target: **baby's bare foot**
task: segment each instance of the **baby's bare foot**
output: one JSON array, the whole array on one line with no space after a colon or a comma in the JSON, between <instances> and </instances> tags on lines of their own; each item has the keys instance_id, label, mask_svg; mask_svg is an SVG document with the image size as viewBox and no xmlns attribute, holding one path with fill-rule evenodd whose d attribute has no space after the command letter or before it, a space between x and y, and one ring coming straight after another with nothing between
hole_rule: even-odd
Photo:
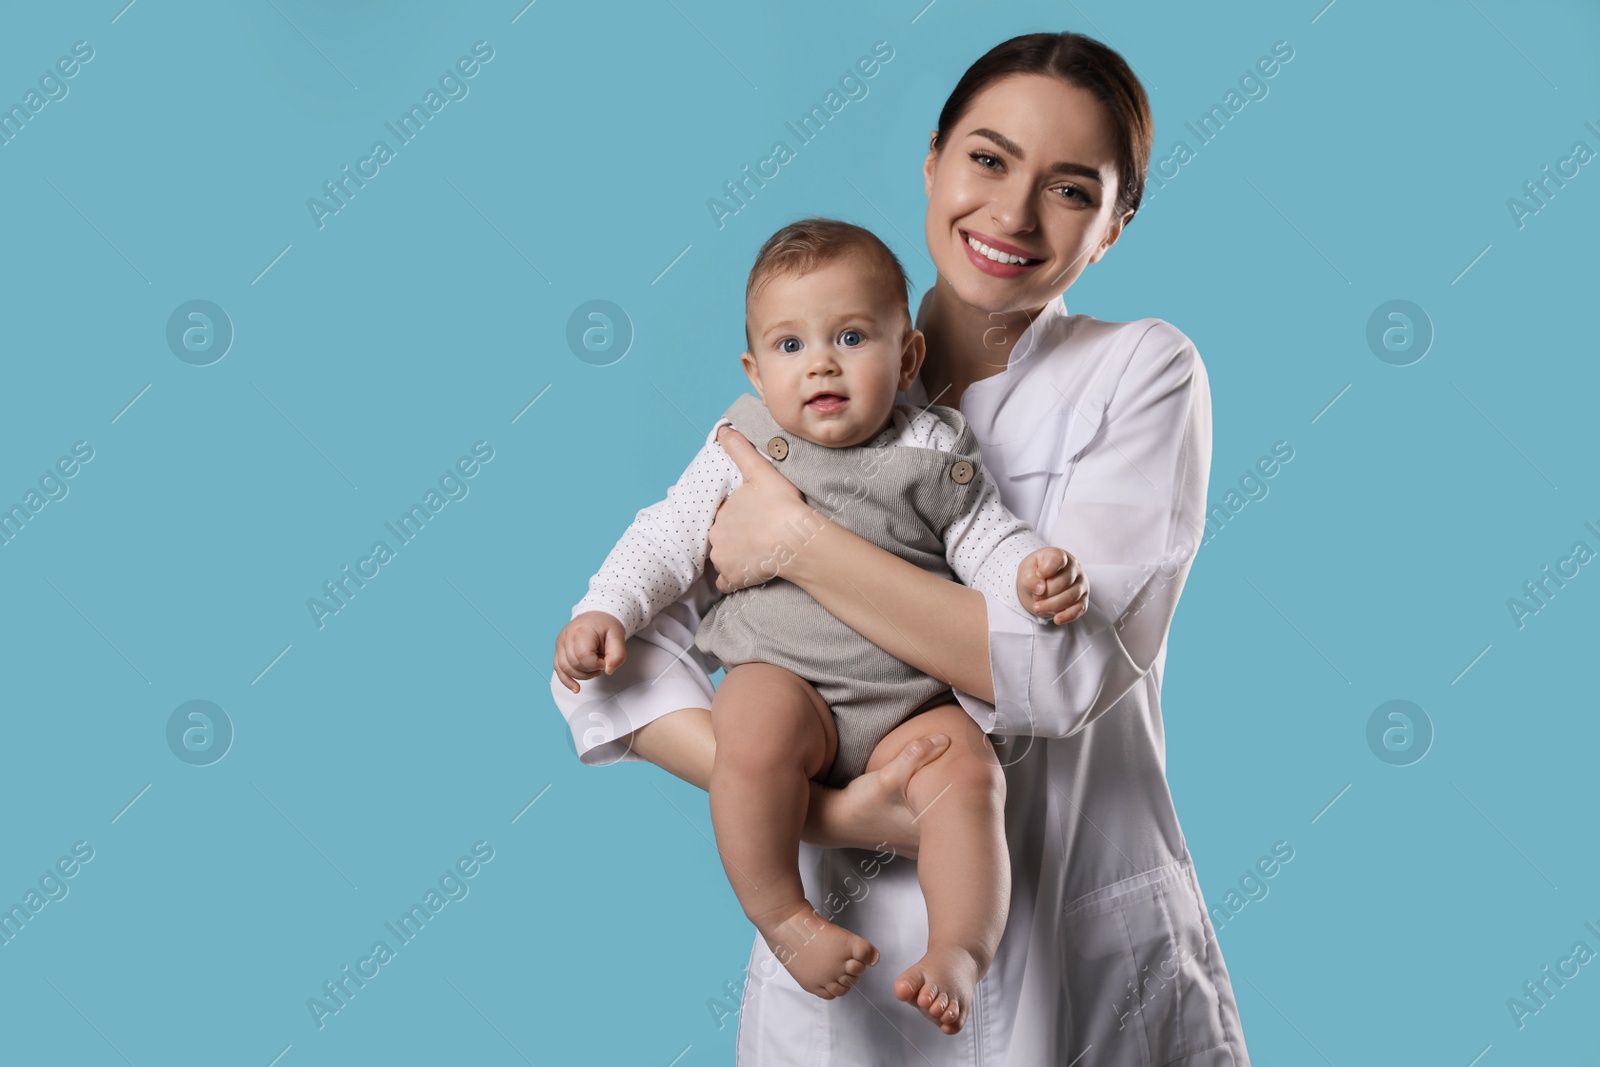
<instances>
[{"instance_id":1,"label":"baby's bare foot","mask_svg":"<svg viewBox=\"0 0 1600 1067\"><path fill-rule=\"evenodd\" d=\"M795 906L781 909L754 922L770 949L804 990L826 1000L846 995L868 966L878 963L880 953L870 942L825 919L803 900Z\"/></svg>"},{"instance_id":2,"label":"baby's bare foot","mask_svg":"<svg viewBox=\"0 0 1600 1067\"><path fill-rule=\"evenodd\" d=\"M924 956L898 976L894 985L896 998L914 1005L946 1034L954 1034L960 1031L969 1012L975 987L985 970L971 952L957 946L930 945Z\"/></svg>"}]
</instances>

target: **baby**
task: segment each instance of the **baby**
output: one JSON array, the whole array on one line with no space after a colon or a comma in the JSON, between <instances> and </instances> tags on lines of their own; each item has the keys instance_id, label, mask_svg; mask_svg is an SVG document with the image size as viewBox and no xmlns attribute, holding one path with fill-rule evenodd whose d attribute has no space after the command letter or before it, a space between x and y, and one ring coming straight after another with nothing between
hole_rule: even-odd
<instances>
[{"instance_id":1,"label":"baby","mask_svg":"<svg viewBox=\"0 0 1600 1067\"><path fill-rule=\"evenodd\" d=\"M641 511L602 565L556 641L555 670L567 688L623 663L625 641L686 591L707 566L709 528L720 502L744 480L716 438L724 424L740 432L800 489L814 513L933 573L978 588L1026 613L1052 617L1076 603L1065 582L1066 557L1005 508L982 466L974 434L956 408L896 404L896 394L915 382L925 346L909 315L906 275L891 251L868 230L835 220L809 219L784 227L761 247L747 282L745 371L760 398L745 393L728 409L666 499ZM812 777L837 786L888 762L913 738L944 732L953 743L911 779L906 796L920 816L939 804L920 836L917 870L928 910L927 953L895 980L895 992L951 1035L963 1027L976 985L992 962L1007 917L1010 873L1003 824L1004 778L988 738L958 705L947 685L877 648L782 576L730 593L710 606L697 633L696 646L727 669L711 708L716 745L709 804L725 871L745 913L798 984L824 1000L844 995L880 954L873 944L817 914L805 896L796 858Z\"/></svg>"}]
</instances>

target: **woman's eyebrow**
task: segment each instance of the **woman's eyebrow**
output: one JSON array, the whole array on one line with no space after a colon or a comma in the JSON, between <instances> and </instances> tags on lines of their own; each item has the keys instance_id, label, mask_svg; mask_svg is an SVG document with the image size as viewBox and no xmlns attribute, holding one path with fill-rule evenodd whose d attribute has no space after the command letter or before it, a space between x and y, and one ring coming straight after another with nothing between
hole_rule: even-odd
<instances>
[{"instance_id":1,"label":"woman's eyebrow","mask_svg":"<svg viewBox=\"0 0 1600 1067\"><path fill-rule=\"evenodd\" d=\"M1083 164L1068 162L1054 162L1047 167L1047 172L1072 175L1092 180L1100 184L1105 184L1104 179L1098 169ZM989 128L976 128L969 133L988 139L1020 160L1026 160L1026 155L1022 148L1009 138Z\"/></svg>"}]
</instances>

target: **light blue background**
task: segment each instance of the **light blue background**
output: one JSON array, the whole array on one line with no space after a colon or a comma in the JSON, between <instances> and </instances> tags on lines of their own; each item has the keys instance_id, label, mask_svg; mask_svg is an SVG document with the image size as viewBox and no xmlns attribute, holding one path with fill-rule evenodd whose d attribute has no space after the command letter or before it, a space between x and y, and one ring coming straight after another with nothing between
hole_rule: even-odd
<instances>
[{"instance_id":1,"label":"light blue background","mask_svg":"<svg viewBox=\"0 0 1600 1067\"><path fill-rule=\"evenodd\" d=\"M1600 126L1600 13L1584 2L1117 4L827 3L768 8L703 0L505 3L97 2L12 6L0 19L0 103L11 104L80 39L95 56L0 154L5 213L0 504L11 505L81 439L96 455L0 554L4 639L1 905L15 902L78 840L96 855L0 954L0 1060L83 1064L730 1063L736 1016L719 1028L709 1004L736 990L752 937L712 852L705 795L651 767L580 767L547 692L552 640L603 554L637 509L660 495L737 391L744 275L760 241L796 216L828 213L873 227L927 287L920 162L937 110L962 70L987 47L1021 31L1079 29L1119 47L1144 77L1157 118L1157 159L1278 40L1295 50L1268 88L1152 197L1115 249L1067 292L1068 308L1109 320L1161 316L1190 335L1208 365L1214 404L1213 506L1279 440L1295 457L1199 554L1172 631L1164 692L1170 785L1211 905L1281 839L1296 855L1219 933L1257 1064L1555 1063L1595 1049L1600 966L1588 966L1520 1030L1505 1003L1600 924L1595 827L1597 567L1586 567L1519 630L1506 603L1600 524L1594 433L1599 164L1588 165L1520 229L1506 201ZM495 849L469 889L319 1031L305 1005L478 840ZM895 51L870 86L721 230L705 205L880 40ZM322 630L305 605L480 439L495 459ZM305 206L480 39L495 58L321 230ZM1391 298L1421 304L1437 332L1427 358L1403 368L1379 361L1364 340L1369 314ZM568 315L592 298L624 307L636 334L627 357L605 368L579 361L564 340ZM197 769L166 748L167 717L192 698L221 704L237 733L223 761ZM193 298L222 305L237 334L221 362L194 368L166 348L167 317ZM1366 746L1368 715L1391 698L1417 702L1437 733L1420 763L1386 766Z\"/></svg>"}]
</instances>

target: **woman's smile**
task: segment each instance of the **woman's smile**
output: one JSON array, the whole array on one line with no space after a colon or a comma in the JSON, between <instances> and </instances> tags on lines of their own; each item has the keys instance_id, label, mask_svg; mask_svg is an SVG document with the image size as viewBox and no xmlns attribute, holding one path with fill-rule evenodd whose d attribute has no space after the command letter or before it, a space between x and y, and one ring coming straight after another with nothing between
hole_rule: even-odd
<instances>
[{"instance_id":1,"label":"woman's smile","mask_svg":"<svg viewBox=\"0 0 1600 1067\"><path fill-rule=\"evenodd\" d=\"M984 234L958 228L969 260L980 270L999 277L1015 277L1034 269L1043 262L1043 258L1030 258L1024 250Z\"/></svg>"}]
</instances>

